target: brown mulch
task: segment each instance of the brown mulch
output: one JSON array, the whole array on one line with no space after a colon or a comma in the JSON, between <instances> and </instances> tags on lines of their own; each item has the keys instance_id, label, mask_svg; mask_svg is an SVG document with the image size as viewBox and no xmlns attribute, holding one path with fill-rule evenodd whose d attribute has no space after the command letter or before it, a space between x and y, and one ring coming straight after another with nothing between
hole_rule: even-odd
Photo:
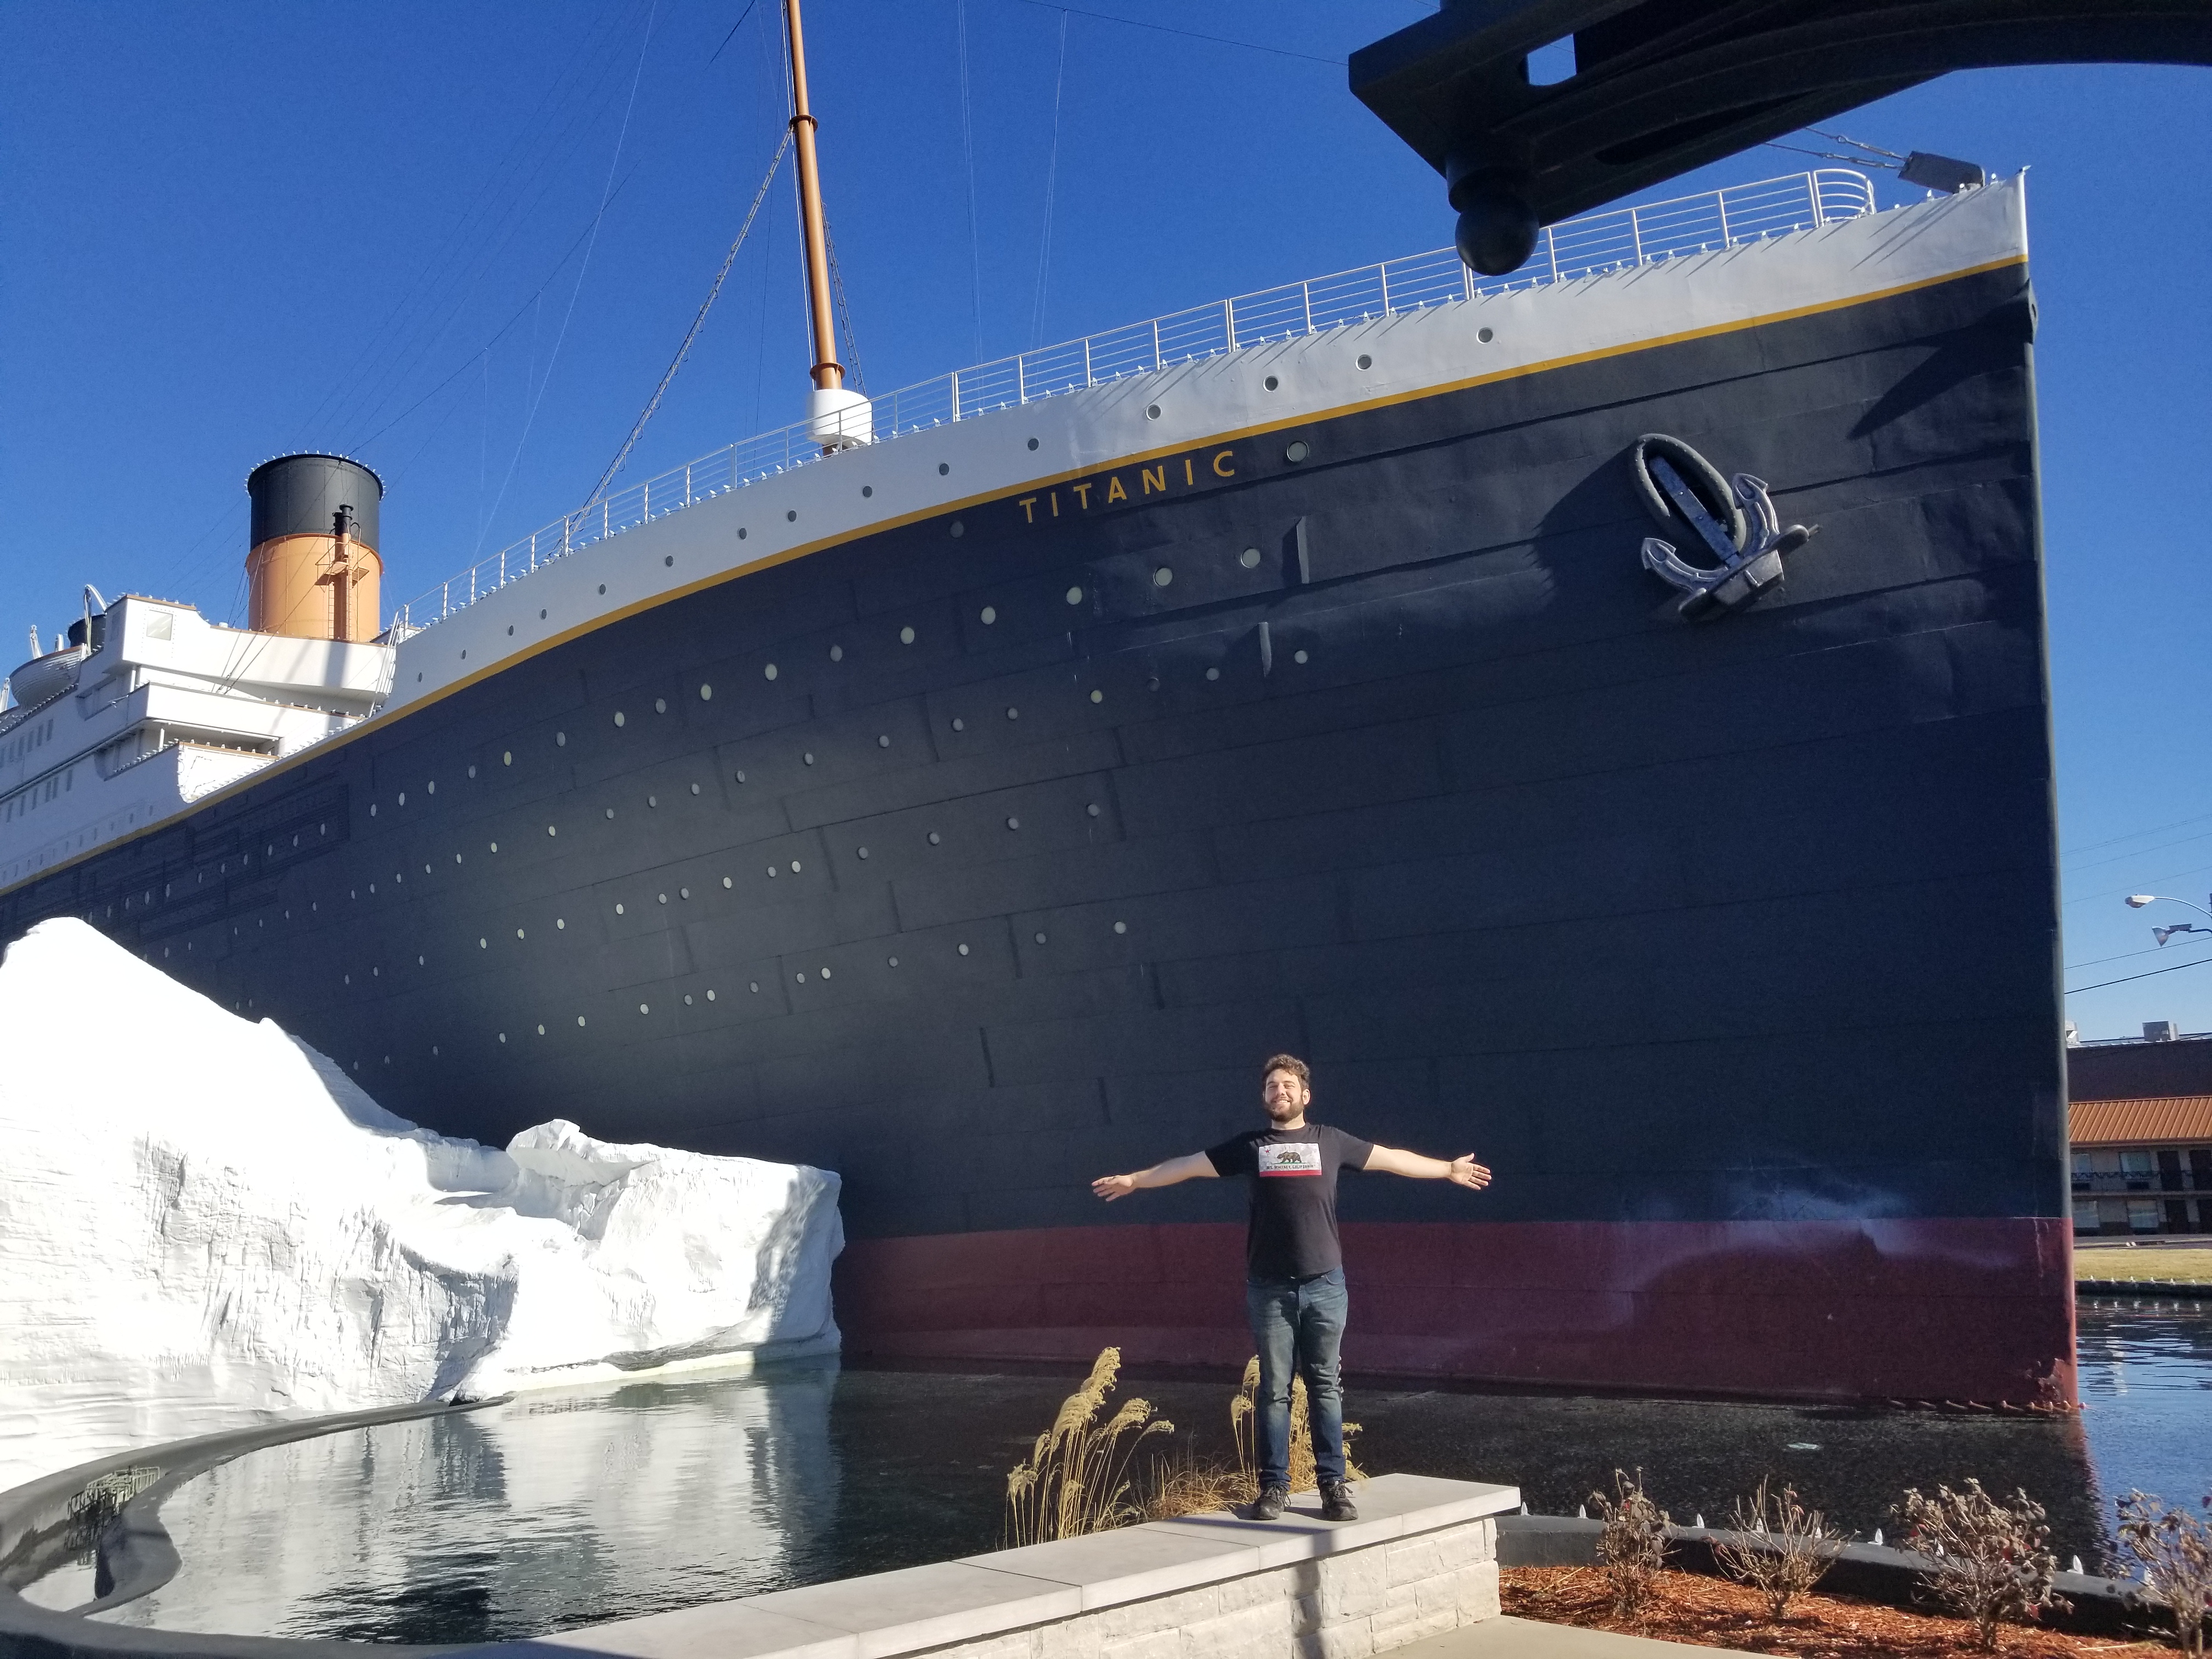
<instances>
[{"instance_id":1,"label":"brown mulch","mask_svg":"<svg viewBox=\"0 0 2212 1659\"><path fill-rule=\"evenodd\" d=\"M1680 1571L1662 1571L1654 1602L1640 1626L1612 1619L1608 1589L1599 1570L1590 1567L1517 1567L1501 1571L1503 1612L1523 1618L1794 1659L1953 1659L1978 1654L1970 1621L1815 1593L1795 1598L1787 1619L1778 1625L1767 1619L1764 1597L1736 1583ZM2008 1659L2145 1659L2176 1652L2171 1646L2008 1624L2000 1631L2000 1653Z\"/></svg>"}]
</instances>

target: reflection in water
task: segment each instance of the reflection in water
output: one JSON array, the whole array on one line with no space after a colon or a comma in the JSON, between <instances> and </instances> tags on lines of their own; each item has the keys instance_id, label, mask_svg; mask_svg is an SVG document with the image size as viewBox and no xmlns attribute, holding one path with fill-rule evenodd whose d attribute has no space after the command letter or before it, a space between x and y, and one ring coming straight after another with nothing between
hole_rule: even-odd
<instances>
[{"instance_id":1,"label":"reflection in water","mask_svg":"<svg viewBox=\"0 0 2212 1659\"><path fill-rule=\"evenodd\" d=\"M161 1511L184 1563L170 1584L110 1615L115 1623L179 1630L422 1642L488 1640L784 1587L811 1578L793 1547L824 1531L838 1502L838 1473L827 1429L834 1370L817 1364L702 1382L528 1395L483 1411L375 1426L270 1448L219 1467L172 1495Z\"/></svg>"},{"instance_id":2,"label":"reflection in water","mask_svg":"<svg viewBox=\"0 0 2212 1659\"><path fill-rule=\"evenodd\" d=\"M185 1565L168 1587L111 1615L118 1622L173 1629L429 1643L501 1639L961 1556L997 1547L1005 1475L1077 1379L1073 1370L1022 1376L841 1370L831 1363L689 1382L530 1396L477 1413L339 1433L252 1453L186 1485L162 1509ZM1881 1410L1407 1389L1349 1381L1351 1414L1367 1425L1355 1453L1370 1473L1402 1470L1519 1484L1535 1510L1570 1514L1618 1468L1644 1468L1655 1493L1679 1520L1719 1520L1764 1475L1779 1476L1861 1537L1896 1525L1890 1510L1905 1488L1978 1478L1994 1492L2024 1487L2049 1510L2057 1549L2097 1565L2109 1533L2111 1497L2136 1486L2191 1503L2212 1485L2204 1425L2212 1382L2212 1305L2096 1303L2081 1310L2081 1417ZM1226 1380L1131 1380L1207 1457L1231 1458Z\"/></svg>"},{"instance_id":3,"label":"reflection in water","mask_svg":"<svg viewBox=\"0 0 2212 1659\"><path fill-rule=\"evenodd\" d=\"M2195 1510L2212 1490L2212 1302L2098 1297L2079 1304L2077 1342L2084 1423L2102 1497L2103 1522L2109 1531L2114 1501L2133 1488L2160 1495L2171 1505Z\"/></svg>"}]
</instances>

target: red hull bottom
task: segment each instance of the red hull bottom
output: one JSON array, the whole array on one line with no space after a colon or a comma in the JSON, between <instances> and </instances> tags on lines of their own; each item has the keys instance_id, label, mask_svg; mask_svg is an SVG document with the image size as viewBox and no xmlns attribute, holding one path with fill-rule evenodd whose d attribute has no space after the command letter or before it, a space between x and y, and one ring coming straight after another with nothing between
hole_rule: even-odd
<instances>
[{"instance_id":1,"label":"red hull bottom","mask_svg":"<svg viewBox=\"0 0 2212 1659\"><path fill-rule=\"evenodd\" d=\"M1680 1223L1358 1224L1343 1229L1352 1312L1344 1353L1351 1372L1530 1384L1826 1400L1948 1400L2046 1407L2072 1405L2075 1390L2070 1224L2062 1218ZM1103 1345L1117 1344L1130 1363L1241 1365L1251 1351L1243 1313L1243 1227L1235 1224L1182 1224L1032 1230L853 1241L837 1266L836 1304L848 1354L858 1357L1087 1363Z\"/></svg>"}]
</instances>

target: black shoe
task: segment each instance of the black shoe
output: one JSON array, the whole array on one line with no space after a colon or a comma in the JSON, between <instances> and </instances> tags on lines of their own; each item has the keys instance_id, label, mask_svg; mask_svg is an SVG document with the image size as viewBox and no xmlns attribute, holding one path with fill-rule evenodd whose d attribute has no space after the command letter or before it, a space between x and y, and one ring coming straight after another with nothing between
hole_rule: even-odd
<instances>
[{"instance_id":1,"label":"black shoe","mask_svg":"<svg viewBox=\"0 0 2212 1659\"><path fill-rule=\"evenodd\" d=\"M1254 1521L1270 1522L1279 1518L1283 1515L1287 1496L1286 1490L1279 1485L1262 1487L1249 1512L1249 1518Z\"/></svg>"},{"instance_id":2,"label":"black shoe","mask_svg":"<svg viewBox=\"0 0 2212 1659\"><path fill-rule=\"evenodd\" d=\"M1351 1522L1358 1519L1358 1512L1345 1482L1339 1481L1325 1481L1321 1484L1322 1518L1333 1522Z\"/></svg>"}]
</instances>

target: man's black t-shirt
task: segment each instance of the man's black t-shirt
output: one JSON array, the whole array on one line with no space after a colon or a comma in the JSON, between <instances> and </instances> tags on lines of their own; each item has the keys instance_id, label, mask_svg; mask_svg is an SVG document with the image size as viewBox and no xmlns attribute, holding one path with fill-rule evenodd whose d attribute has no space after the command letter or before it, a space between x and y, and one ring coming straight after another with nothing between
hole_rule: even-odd
<instances>
[{"instance_id":1,"label":"man's black t-shirt","mask_svg":"<svg viewBox=\"0 0 2212 1659\"><path fill-rule=\"evenodd\" d=\"M1219 1176L1249 1176L1251 1185L1248 1242L1248 1275L1254 1279L1308 1279L1342 1265L1335 1199L1340 1168L1364 1169L1373 1145L1327 1125L1310 1122L1299 1129L1255 1129L1207 1149L1206 1155Z\"/></svg>"}]
</instances>

